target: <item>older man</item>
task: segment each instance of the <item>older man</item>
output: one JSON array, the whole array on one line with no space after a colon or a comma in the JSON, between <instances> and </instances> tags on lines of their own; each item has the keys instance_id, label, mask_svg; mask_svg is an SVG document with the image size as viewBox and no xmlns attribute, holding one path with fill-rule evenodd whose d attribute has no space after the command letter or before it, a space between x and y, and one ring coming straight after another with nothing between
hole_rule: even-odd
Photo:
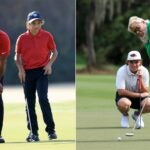
<instances>
[{"instance_id":1,"label":"older man","mask_svg":"<svg viewBox=\"0 0 150 150\"><path fill-rule=\"evenodd\" d=\"M136 16L133 16L129 18L128 29L128 31L134 34L143 42L144 46L146 49L147 53L150 59L150 21L148 20L146 20Z\"/></svg>"}]
</instances>

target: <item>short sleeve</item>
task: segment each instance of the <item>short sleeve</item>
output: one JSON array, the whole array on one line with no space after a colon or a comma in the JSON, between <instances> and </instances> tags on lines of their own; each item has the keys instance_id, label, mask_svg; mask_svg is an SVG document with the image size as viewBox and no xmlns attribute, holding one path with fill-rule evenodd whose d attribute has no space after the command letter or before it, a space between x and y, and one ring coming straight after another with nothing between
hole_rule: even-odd
<instances>
[{"instance_id":1,"label":"short sleeve","mask_svg":"<svg viewBox=\"0 0 150 150\"><path fill-rule=\"evenodd\" d=\"M145 67L143 71L144 71L144 73L143 80L145 85L147 86L145 87L149 87L149 73L147 69Z\"/></svg>"},{"instance_id":2,"label":"short sleeve","mask_svg":"<svg viewBox=\"0 0 150 150\"><path fill-rule=\"evenodd\" d=\"M51 50L52 51L56 49L56 45L53 37L51 33L49 33L48 47L50 51Z\"/></svg>"},{"instance_id":3,"label":"short sleeve","mask_svg":"<svg viewBox=\"0 0 150 150\"><path fill-rule=\"evenodd\" d=\"M3 55L8 56L10 53L10 41L9 37L5 32L1 32L0 37L0 55Z\"/></svg>"},{"instance_id":4,"label":"short sleeve","mask_svg":"<svg viewBox=\"0 0 150 150\"><path fill-rule=\"evenodd\" d=\"M20 35L17 39L15 47L15 52L17 53L21 53L21 37Z\"/></svg>"},{"instance_id":5,"label":"short sleeve","mask_svg":"<svg viewBox=\"0 0 150 150\"><path fill-rule=\"evenodd\" d=\"M124 74L120 68L117 72L116 79L116 89L125 89L125 79Z\"/></svg>"}]
</instances>

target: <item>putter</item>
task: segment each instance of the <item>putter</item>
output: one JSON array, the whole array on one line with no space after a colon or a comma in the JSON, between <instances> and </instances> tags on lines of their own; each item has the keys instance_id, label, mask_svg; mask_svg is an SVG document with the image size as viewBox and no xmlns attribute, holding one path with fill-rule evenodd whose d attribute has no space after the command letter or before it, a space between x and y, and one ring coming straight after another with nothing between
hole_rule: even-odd
<instances>
[{"instance_id":1,"label":"putter","mask_svg":"<svg viewBox=\"0 0 150 150\"><path fill-rule=\"evenodd\" d=\"M139 83L139 93L141 93L141 79L142 78L138 77ZM139 100L140 102L140 107L139 111L141 112L141 95ZM143 114L139 115L140 117L140 126L141 124L141 115Z\"/></svg>"},{"instance_id":2,"label":"putter","mask_svg":"<svg viewBox=\"0 0 150 150\"><path fill-rule=\"evenodd\" d=\"M30 132L32 136L33 134L33 132L32 128L30 115L29 111L28 102L26 96L25 97L26 107L28 118L30 128ZM24 95L25 93L25 86L23 82Z\"/></svg>"},{"instance_id":3,"label":"putter","mask_svg":"<svg viewBox=\"0 0 150 150\"><path fill-rule=\"evenodd\" d=\"M133 128L132 128L132 132L126 133L125 135L127 136L133 136L134 135L134 130L135 130L136 124L138 119L140 119L140 124L141 124L141 115L143 110L141 111L141 106L139 110L140 111L140 113L135 123ZM138 76L137 80L138 92L140 93L141 92L141 78ZM141 96L140 96L139 102L141 104ZM144 108L143 109L144 109Z\"/></svg>"},{"instance_id":4,"label":"putter","mask_svg":"<svg viewBox=\"0 0 150 150\"><path fill-rule=\"evenodd\" d=\"M143 106L137 119L135 122L134 127L133 127L131 132L128 132L124 135L129 136L131 136L129 137L134 136L134 133L137 121L140 117L141 120L141 116L144 108L146 104L147 100L146 100Z\"/></svg>"}]
</instances>

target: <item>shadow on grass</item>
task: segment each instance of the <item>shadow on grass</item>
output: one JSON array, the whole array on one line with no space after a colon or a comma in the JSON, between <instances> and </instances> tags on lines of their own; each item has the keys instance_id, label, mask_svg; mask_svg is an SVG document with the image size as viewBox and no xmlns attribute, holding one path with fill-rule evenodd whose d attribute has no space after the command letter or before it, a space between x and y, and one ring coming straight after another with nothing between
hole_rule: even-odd
<instances>
[{"instance_id":1,"label":"shadow on grass","mask_svg":"<svg viewBox=\"0 0 150 150\"><path fill-rule=\"evenodd\" d=\"M118 142L150 142L150 139L123 139L120 141L116 140L118 139L114 140L115 139L111 140L78 140L75 142L80 143L103 143L107 142L105 143Z\"/></svg>"},{"instance_id":2,"label":"shadow on grass","mask_svg":"<svg viewBox=\"0 0 150 150\"><path fill-rule=\"evenodd\" d=\"M42 140L38 142L24 142L20 141L16 142L6 142L3 144L26 144L24 143L29 144L34 144L47 143L61 143L62 145L62 143L66 144L69 143L73 143L77 141L73 140L43 140L42 142Z\"/></svg>"},{"instance_id":3,"label":"shadow on grass","mask_svg":"<svg viewBox=\"0 0 150 150\"><path fill-rule=\"evenodd\" d=\"M117 126L111 127L113 126L109 127L105 127L107 126L103 127L77 127L77 130L86 130L90 129L88 130L93 129L91 130L96 129L121 129L121 127L120 126L116 127Z\"/></svg>"}]
</instances>

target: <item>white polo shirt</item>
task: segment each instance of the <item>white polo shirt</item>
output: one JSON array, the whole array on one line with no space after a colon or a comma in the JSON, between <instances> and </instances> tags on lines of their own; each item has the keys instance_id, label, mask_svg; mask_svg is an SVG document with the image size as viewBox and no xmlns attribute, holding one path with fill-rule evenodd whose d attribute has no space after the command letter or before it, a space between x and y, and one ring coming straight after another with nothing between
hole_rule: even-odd
<instances>
[{"instance_id":1,"label":"white polo shirt","mask_svg":"<svg viewBox=\"0 0 150 150\"><path fill-rule=\"evenodd\" d=\"M118 69L116 77L116 87L117 91L119 89L126 89L133 92L137 92L138 91L137 82L137 75L132 73L130 70L128 65L124 65ZM146 87L149 87L149 73L147 69L143 66L141 66L142 71L143 75L142 74L143 81Z\"/></svg>"}]
</instances>

